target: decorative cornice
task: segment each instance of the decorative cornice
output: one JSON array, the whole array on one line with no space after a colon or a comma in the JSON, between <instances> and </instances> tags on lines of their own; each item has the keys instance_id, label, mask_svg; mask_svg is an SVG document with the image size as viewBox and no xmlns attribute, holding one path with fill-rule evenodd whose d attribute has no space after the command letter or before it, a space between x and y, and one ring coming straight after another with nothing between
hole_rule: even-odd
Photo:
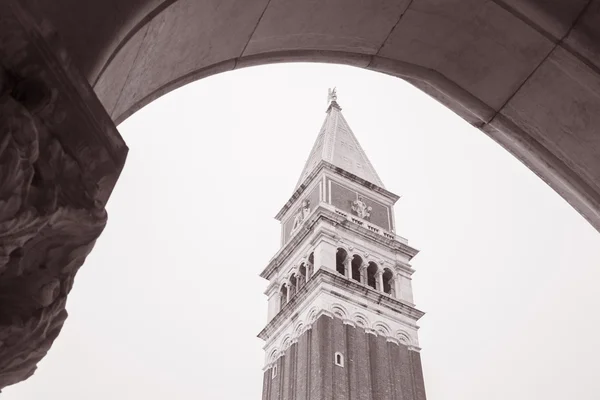
<instances>
[{"instance_id":1,"label":"decorative cornice","mask_svg":"<svg viewBox=\"0 0 600 400\"><path fill-rule=\"evenodd\" d=\"M395 265L395 269L399 272L403 272L410 276L413 274L414 274L415 270L408 264L396 261Z\"/></svg>"},{"instance_id":2,"label":"decorative cornice","mask_svg":"<svg viewBox=\"0 0 600 400\"><path fill-rule=\"evenodd\" d=\"M390 296L390 295L380 292L368 286L328 270L323 270L323 273L327 274L333 281L332 283L336 286L352 293L359 294L365 299L371 300L372 302L381 306L410 317L416 321L426 314L425 313L415 308L413 304L404 301ZM347 301L353 301L341 293L335 292L330 293Z\"/></svg>"},{"instance_id":3,"label":"decorative cornice","mask_svg":"<svg viewBox=\"0 0 600 400\"><path fill-rule=\"evenodd\" d=\"M307 177L304 181L295 191L290 198L286 203L280 210L275 217L276 220L281 221L285 215L285 214L308 188L314 179L319 173L323 168L322 163L325 161L321 161L317 166Z\"/></svg>"},{"instance_id":4,"label":"decorative cornice","mask_svg":"<svg viewBox=\"0 0 600 400\"><path fill-rule=\"evenodd\" d=\"M344 291L357 296L371 303L388 309L396 313L399 313L417 322L425 313L417 309L412 305L371 288L360 283L342 276L332 271L325 269L318 269L313 276L307 282L290 300L280 311L263 329L257 336L265 341L274 334L279 328L283 324L297 312L298 306L304 302L310 295L314 294L314 290L320 285L324 283L330 284L340 289L340 292L334 291L328 291L329 294L339 298L344 301L353 303L356 301L343 294ZM319 310L320 313L326 313L326 311ZM419 327L414 325L415 330Z\"/></svg>"},{"instance_id":5,"label":"decorative cornice","mask_svg":"<svg viewBox=\"0 0 600 400\"><path fill-rule=\"evenodd\" d=\"M289 347L298 342L299 337L312 328L315 323L323 316L341 321L344 325L356 328L364 329L365 333L385 338L387 342L408 347L411 351L419 351L417 334L418 326L407 323L409 320L393 318L390 314L380 311L381 303L376 303L378 307L373 308L355 299L349 301L337 300L329 288L331 284L335 284L331 278L335 278L335 274L325 270L319 270L309 282L282 310L280 314L259 333L258 337L266 341L264 348L266 355L265 368L269 368L286 352ZM374 302L369 300L372 307Z\"/></svg>"},{"instance_id":6,"label":"decorative cornice","mask_svg":"<svg viewBox=\"0 0 600 400\"><path fill-rule=\"evenodd\" d=\"M337 227L341 226L363 239L367 239L374 243L385 246L391 250L400 252L406 255L411 260L419 251L412 247L395 239L390 239L369 230L348 220L347 218L330 210L324 204L319 204L308 219L299 230L297 234L278 251L259 276L269 280L273 274L285 261L305 240L314 229L315 224L322 220L328 222ZM324 229L317 232L317 234L335 240L335 235ZM313 244L319 239L319 235L311 240Z\"/></svg>"},{"instance_id":7,"label":"decorative cornice","mask_svg":"<svg viewBox=\"0 0 600 400\"><path fill-rule=\"evenodd\" d=\"M322 159L307 177L277 214L275 217L276 220L281 221L287 212L310 186L312 182L322 170L328 170L362 186L377 193L378 193L391 200L394 205L401 197L391 192L386 189L376 185L357 176Z\"/></svg>"},{"instance_id":8,"label":"decorative cornice","mask_svg":"<svg viewBox=\"0 0 600 400\"><path fill-rule=\"evenodd\" d=\"M342 176L367 188L375 192L380 194L389 199L393 202L392 204L396 203L401 197L382 187L370 182L363 179L347 171L328 162L322 161L326 164L325 168L336 173L341 176Z\"/></svg>"}]
</instances>

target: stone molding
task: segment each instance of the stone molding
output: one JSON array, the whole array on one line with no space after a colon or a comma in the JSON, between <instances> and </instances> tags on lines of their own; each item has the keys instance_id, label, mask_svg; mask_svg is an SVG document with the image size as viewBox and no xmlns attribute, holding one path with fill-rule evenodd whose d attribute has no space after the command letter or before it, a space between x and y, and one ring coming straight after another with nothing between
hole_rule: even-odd
<instances>
[{"instance_id":1,"label":"stone molding","mask_svg":"<svg viewBox=\"0 0 600 400\"><path fill-rule=\"evenodd\" d=\"M327 230L317 230L316 225L321 222L329 223L335 227L343 227L349 232L354 233L359 240L367 240L376 245L382 246L391 251L398 252L404 254L410 261L419 251L397 240L387 238L379 234L372 232L365 228L348 221L346 217L339 215L324 203L320 203L309 217L296 235L282 247L270 261L260 275L264 279L272 279L273 274L283 266L284 268L290 257L308 238L313 244L319 239L319 235L326 236L335 241L335 234L324 233Z\"/></svg>"},{"instance_id":2,"label":"stone molding","mask_svg":"<svg viewBox=\"0 0 600 400\"><path fill-rule=\"evenodd\" d=\"M257 336L266 341L264 349L267 358L265 364L267 368L283 354L293 341L298 339L321 316L340 319L344 324L365 329L368 333L391 339L392 343L410 345L415 351L419 351L416 321L424 314L414 308L406 305L401 309L394 309L385 305L381 298L374 296L367 296L361 292L355 292L353 298L345 296L341 297L335 293L336 281L345 278L336 276L331 271L319 269L314 276L284 307ZM353 293L351 290L346 292L350 297ZM399 303L390 298L389 300Z\"/></svg>"},{"instance_id":3,"label":"stone molding","mask_svg":"<svg viewBox=\"0 0 600 400\"><path fill-rule=\"evenodd\" d=\"M393 259L391 255L386 256L378 253L372 253L373 250L362 245L358 245L353 243L348 243L348 239L343 238L334 234L334 241L323 239L329 242L336 247L344 249L348 254L347 262L349 263L354 255L358 255L366 261L360 269L366 269L368 266L368 262L374 262L378 267L378 274L383 273L383 270L387 268L393 273L393 279L396 280L402 277L411 279L410 277L414 271L409 264L401 263ZM277 277L272 277L271 281L264 293L268 296L272 296L274 292L280 289L283 284L288 283L290 278L294 274L298 275L299 268L304 263L306 264L309 255L314 249L319 242L317 241L321 236L317 235L306 252L301 253L294 260L290 260L289 264L285 264L281 267Z\"/></svg>"},{"instance_id":4,"label":"stone molding","mask_svg":"<svg viewBox=\"0 0 600 400\"><path fill-rule=\"evenodd\" d=\"M377 322L372 325L375 327L367 326L361 326L360 320L365 318L362 314L357 313L349 319L347 318L340 318L339 311L342 306L338 304L333 304L331 308L337 307L338 315L333 311L326 309L311 308L307 315L307 319L298 319L291 327L281 334L279 340L275 340L271 343L265 345L265 361L263 370L268 370L275 364L280 357L284 355L288 348L294 344L298 343L299 338L307 331L311 329L316 321L322 316L334 319L334 318L341 319L344 324L357 329L364 329L365 333L383 337L390 343L407 346L411 351L420 352L420 347L416 345L416 332L414 333L415 343L406 329L402 327L395 332L384 322Z\"/></svg>"},{"instance_id":5,"label":"stone molding","mask_svg":"<svg viewBox=\"0 0 600 400\"><path fill-rule=\"evenodd\" d=\"M362 186L392 201L392 204L396 202L401 197L383 188L365 180L326 161L321 160L314 169L301 184L274 218L280 222L284 217L289 209L293 206L303 193L308 190L313 180L323 171L330 171Z\"/></svg>"}]
</instances>

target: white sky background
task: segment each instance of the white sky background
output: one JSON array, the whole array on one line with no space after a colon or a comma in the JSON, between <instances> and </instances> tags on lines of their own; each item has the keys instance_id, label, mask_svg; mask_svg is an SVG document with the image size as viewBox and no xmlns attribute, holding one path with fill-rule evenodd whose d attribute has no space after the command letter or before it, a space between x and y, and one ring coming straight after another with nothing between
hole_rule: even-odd
<instances>
[{"instance_id":1,"label":"white sky background","mask_svg":"<svg viewBox=\"0 0 600 400\"><path fill-rule=\"evenodd\" d=\"M77 277L68 302L69 320L32 379L4 390L2 400L207 399L261 399L263 344L256 336L266 323L266 282L258 276L280 245L279 223L273 218L291 195L325 116L327 88L336 85L344 115L388 189L402 196L396 206L397 231L422 252L413 259L413 288L417 307L427 313L421 320L420 340L428 400L588 400L600 397L600 311L600 234L550 188L500 146L429 97L396 78L345 66L310 64L285 64L250 68L214 76L186 86L159 99L132 116L118 128L130 147L128 161L108 206L109 224Z\"/></svg>"}]
</instances>

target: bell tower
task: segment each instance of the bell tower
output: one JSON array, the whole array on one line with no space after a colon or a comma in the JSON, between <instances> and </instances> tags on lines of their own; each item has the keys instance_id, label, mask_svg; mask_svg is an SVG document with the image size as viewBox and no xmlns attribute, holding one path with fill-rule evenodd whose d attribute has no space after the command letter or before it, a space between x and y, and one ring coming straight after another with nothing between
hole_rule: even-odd
<instances>
[{"instance_id":1,"label":"bell tower","mask_svg":"<svg viewBox=\"0 0 600 400\"><path fill-rule=\"evenodd\" d=\"M265 341L265 361L262 400L426 400L417 333L417 321L425 314L414 307L412 294L410 261L419 252L396 234L393 207L399 197L386 189L344 118L334 89L329 91L329 103L324 122L292 196L276 216L281 223L281 247L260 275L270 282L265 293L268 298L268 322L258 336Z\"/></svg>"}]
</instances>

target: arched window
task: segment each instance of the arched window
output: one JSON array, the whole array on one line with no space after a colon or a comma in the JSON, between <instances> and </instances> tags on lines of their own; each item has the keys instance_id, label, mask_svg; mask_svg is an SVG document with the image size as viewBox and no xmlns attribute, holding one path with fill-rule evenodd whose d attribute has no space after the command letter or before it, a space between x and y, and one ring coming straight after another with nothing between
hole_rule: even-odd
<instances>
[{"instance_id":1,"label":"arched window","mask_svg":"<svg viewBox=\"0 0 600 400\"><path fill-rule=\"evenodd\" d=\"M298 290L299 290L303 287L306 282L306 276L307 272L306 271L306 267L304 263L303 262L299 268L298 285Z\"/></svg>"},{"instance_id":2,"label":"arched window","mask_svg":"<svg viewBox=\"0 0 600 400\"><path fill-rule=\"evenodd\" d=\"M368 265L367 270L367 285L375 289L377 289L377 283L376 274L378 270L378 266L374 262L370 262Z\"/></svg>"},{"instance_id":3,"label":"arched window","mask_svg":"<svg viewBox=\"0 0 600 400\"><path fill-rule=\"evenodd\" d=\"M336 352L334 356L334 361L335 365L342 367L344 367L344 359L343 355L339 352Z\"/></svg>"},{"instance_id":4,"label":"arched window","mask_svg":"<svg viewBox=\"0 0 600 400\"><path fill-rule=\"evenodd\" d=\"M308 272L307 279L313 278L312 277L314 273L314 253L312 253L309 255L308 262Z\"/></svg>"},{"instance_id":5,"label":"arched window","mask_svg":"<svg viewBox=\"0 0 600 400\"><path fill-rule=\"evenodd\" d=\"M296 291L296 286L297 282L296 275L294 274L292 274L289 280L290 284L289 290L290 292L290 299L295 295Z\"/></svg>"},{"instance_id":6,"label":"arched window","mask_svg":"<svg viewBox=\"0 0 600 400\"><path fill-rule=\"evenodd\" d=\"M346 273L345 268L346 270L345 264L347 253L344 249L340 248L337 249L336 258L336 271L340 274L345 276Z\"/></svg>"},{"instance_id":7,"label":"arched window","mask_svg":"<svg viewBox=\"0 0 600 400\"><path fill-rule=\"evenodd\" d=\"M280 290L280 303L281 305L280 310L283 309L283 308L287 302L287 298L288 290L286 284L283 284Z\"/></svg>"},{"instance_id":8,"label":"arched window","mask_svg":"<svg viewBox=\"0 0 600 400\"><path fill-rule=\"evenodd\" d=\"M394 295L394 279L393 274L391 270L385 267L382 278L383 282L383 291L388 294L390 295Z\"/></svg>"},{"instance_id":9,"label":"arched window","mask_svg":"<svg viewBox=\"0 0 600 400\"><path fill-rule=\"evenodd\" d=\"M352 268L351 278L356 281L361 282L361 275L360 268L363 262L362 258L358 255L354 255L351 264L351 270Z\"/></svg>"},{"instance_id":10,"label":"arched window","mask_svg":"<svg viewBox=\"0 0 600 400\"><path fill-rule=\"evenodd\" d=\"M272 369L272 379L276 377L277 375L277 365L274 365Z\"/></svg>"}]
</instances>

